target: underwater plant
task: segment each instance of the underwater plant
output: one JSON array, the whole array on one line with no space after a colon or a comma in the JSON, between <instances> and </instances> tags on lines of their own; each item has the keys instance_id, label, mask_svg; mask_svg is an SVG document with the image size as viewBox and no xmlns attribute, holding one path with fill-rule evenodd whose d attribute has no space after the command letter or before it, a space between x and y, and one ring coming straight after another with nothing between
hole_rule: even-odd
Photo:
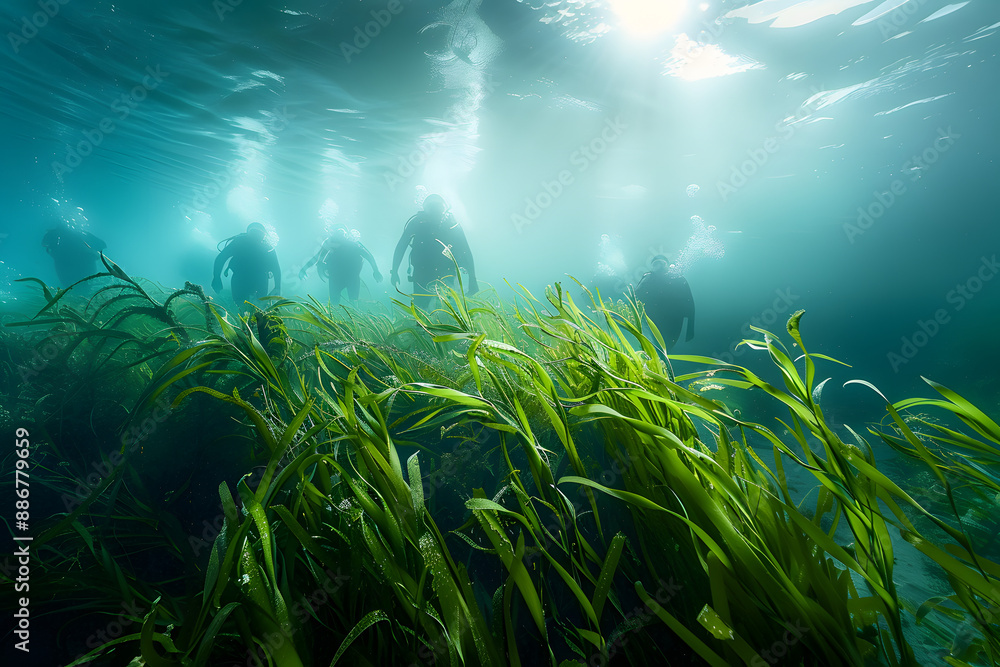
<instances>
[{"instance_id":1,"label":"underwater plant","mask_svg":"<svg viewBox=\"0 0 1000 667\"><path fill-rule=\"evenodd\" d=\"M122 440L117 463L54 517L35 540L47 597L101 613L131 600L135 628L84 653L70 664L208 665L254 661L275 665L394 664L414 665L765 664L919 664L914 644L918 624L935 635L950 665L996 661L1000 565L989 556L992 541L972 539L970 518L985 520L1000 489L996 476L1000 427L956 393L930 382L944 398L885 402L892 427L871 426L868 433L926 467L943 490L943 501L928 509L876 466L872 448L855 430L847 443L826 422L818 398L817 365L840 362L805 349L797 311L786 324L798 358L770 331L743 343L767 355L779 384L743 367L702 356L662 356L663 340L633 298L608 306L593 297L587 313L556 283L541 300L519 287L511 304L443 284L432 312L404 303L384 314L272 296L269 307L237 317L221 309L192 284L161 301L106 259L110 284L79 308L43 285L42 316L16 326L67 340L54 362L68 373L61 388L38 383L20 389L40 393L32 414L43 427L75 413L96 382L117 378L116 399L127 407L101 412L92 429L128 429L159 405L167 405L165 425L136 446ZM195 469L179 487L162 490L167 428L181 428L194 406L233 418L213 420L220 467ZM950 591L925 601L900 596L895 554L912 546ZM710 396L758 392L788 411L781 434ZM54 495L64 494L75 484L79 456L63 458L67 439L49 432L52 454L42 476ZM220 509L217 528L198 536L183 504ZM910 413L916 408L944 410L976 434ZM804 496L789 489L789 466L815 481ZM4 334L9 359L25 356L16 338Z\"/></svg>"}]
</instances>

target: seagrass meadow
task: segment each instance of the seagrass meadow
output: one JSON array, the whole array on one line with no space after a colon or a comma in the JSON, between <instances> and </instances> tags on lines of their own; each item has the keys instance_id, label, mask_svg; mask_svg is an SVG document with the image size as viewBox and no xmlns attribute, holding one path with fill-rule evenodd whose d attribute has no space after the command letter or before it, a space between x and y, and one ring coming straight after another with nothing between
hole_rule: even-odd
<instances>
[{"instance_id":1,"label":"seagrass meadow","mask_svg":"<svg viewBox=\"0 0 1000 667\"><path fill-rule=\"evenodd\" d=\"M956 391L927 379L927 397L893 401L868 384L858 389L885 410L883 422L833 427L821 409L824 369L841 362L807 348L809 316L795 311L782 331L759 330L747 344L766 373L699 356L663 358L657 333L643 335L644 309L635 301L579 303L557 282L538 297L519 287L510 299L442 287L431 311L400 302L384 312L273 297L268 308L240 316L223 311L194 284L174 293L130 276L106 258L105 272L61 291L38 282L38 309L7 317L2 326L2 420L31 430L33 471L32 601L35 623L51 629L50 664L179 666L254 665L834 665L995 664L1000 651L1000 566L991 521L1000 487L1000 426ZM929 598L908 596L903 582L919 570L939 593ZM895 465L876 464L873 447L895 450ZM15 594L4 570L4 608Z\"/></svg>"}]
</instances>

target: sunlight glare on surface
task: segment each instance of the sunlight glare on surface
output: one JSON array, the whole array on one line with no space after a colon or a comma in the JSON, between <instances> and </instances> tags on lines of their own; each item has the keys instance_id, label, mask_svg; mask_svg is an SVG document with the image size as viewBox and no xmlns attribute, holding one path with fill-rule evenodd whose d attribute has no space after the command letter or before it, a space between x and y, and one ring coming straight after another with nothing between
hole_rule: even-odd
<instances>
[{"instance_id":1,"label":"sunlight glare on surface","mask_svg":"<svg viewBox=\"0 0 1000 667\"><path fill-rule=\"evenodd\" d=\"M619 18L620 26L631 34L640 37L652 37L660 34L676 25L686 11L686 0L610 0L610 5Z\"/></svg>"}]
</instances>

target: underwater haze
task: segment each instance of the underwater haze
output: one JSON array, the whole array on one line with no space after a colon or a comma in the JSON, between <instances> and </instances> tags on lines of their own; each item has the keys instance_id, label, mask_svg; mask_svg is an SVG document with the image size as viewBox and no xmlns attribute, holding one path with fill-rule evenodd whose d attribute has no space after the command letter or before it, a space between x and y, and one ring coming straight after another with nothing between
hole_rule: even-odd
<instances>
[{"instance_id":1,"label":"underwater haze","mask_svg":"<svg viewBox=\"0 0 1000 667\"><path fill-rule=\"evenodd\" d=\"M735 532L701 543L680 517L706 497L690 490L711 476L694 464L689 495L645 472L586 488L585 506L556 511L563 488L620 459L607 442L634 442L607 426L608 409L642 422L654 409L622 407L658 395L689 404L634 437L636 448L665 429L706 458L741 444L736 414L794 440L784 403L759 412L762 376L822 413L807 441L828 443L887 418L885 402L854 378L878 387L891 400L934 394L922 376L956 391L994 419L1000 411L1000 228L996 194L1000 180L1000 3L995 0L314 0L6 0L0 4L0 316L7 375L4 429L30 414L57 445L45 464L85 481L90 461L107 459L100 423L116 434L159 400L197 393L189 413L171 412L169 437L193 447L135 464L154 495L131 509L193 494L169 519L183 537L225 515L192 556L126 567L128 547L106 546L135 586L167 581L130 598L160 648L103 653L96 664L125 664L142 651L150 664L248 664L244 653L286 620L253 592L205 594L197 624L152 599L203 585L209 551L223 561L233 525L266 543L253 557L236 554L232 581L284 582L263 533L305 518L285 534L313 577L297 593L320 586L319 569L351 560L316 536L348 505L360 545L377 532L396 553L369 555L417 593L411 609L384 588L378 610L353 597L349 613L326 605L312 615L337 631L306 649L315 626L272 655L275 664L389 664L638 664L667 655L678 664L775 664L760 634L786 627L810 604L731 593L732 609L759 610L773 625L736 628L716 590L663 614L648 610L658 578L643 569L674 548L644 531L691 540L690 564L706 582L764 579L763 570L717 571L742 557L790 539L762 527L744 530L751 548L729 555ZM775 492L764 515L784 517L797 502L858 504L857 518L788 520L851 575L819 587L825 594L897 601L889 557L859 557L863 523L877 544L909 548L898 608L858 602L826 630L781 647L798 664L941 664L991 664L1000 645L998 624L958 616L988 597L945 590L944 575L915 576L920 553L864 511L888 507L879 476L864 493L832 472L818 484L812 473L840 459L830 452L788 473L791 497ZM86 330L69 297L99 298L103 279L145 288L154 320L120 335L136 344L125 356L94 349L102 389L53 397L33 376L82 363L67 352L25 374L16 350L37 344L46 325L59 335ZM389 273L404 228L432 193L441 195L469 242L484 311L463 310L461 293L441 293L430 309L452 304L449 316L412 309L406 259L397 291ZM997 466L984 446L954 484L979 498L960 512L942 490L912 495L932 511L907 514L945 532L951 557L978 549L995 558ZM661 254L690 287L695 310L660 377L655 334L646 348L628 325L636 288ZM262 223L281 268L281 302L241 318L229 277L213 291L213 265L221 250L252 223ZM369 250L379 271L363 265L359 301L323 310L330 290L309 262L340 225ZM61 223L104 240L107 277L75 287L65 301L51 301L65 285L42 239ZM443 526L425 531L407 457L420 450L425 472L450 464L433 443L462 435L473 449L427 511ZM54 496L45 518L81 511L46 535L69 540L77 518L103 543L98 506L114 517L122 473L100 474L71 507ZM708 361L745 367L731 391L757 388L751 398L732 399L727 421L673 384ZM849 366L826 364L800 390L756 327L787 336L786 322L800 309L804 344ZM527 549L556 550L540 528L550 513L581 526L562 554L536 561L564 590L540 590L538 608L512 524L535 531ZM950 489L933 460L918 479L889 441L924 455L900 420L871 456L903 490ZM281 447L356 443L356 458L302 463L303 492L291 472L255 503L242 475L295 467ZM87 640L99 618L55 641L60 626L37 617L35 653L17 664L67 664L102 644ZM729 470L709 493L723 496L788 453L750 427L744 472ZM950 506L959 517L975 511L987 527L969 545L940 525ZM925 601L950 596L940 633L918 627ZM575 306L549 301L532 316L510 314L557 283ZM344 490L354 464L385 512ZM747 491L744 506L726 496L725 516L751 516L760 497ZM201 354L222 383L195 391ZM644 519L650 503L673 510L671 527ZM566 443L570 426L599 453L589 458ZM595 341L590 353L555 353L577 336ZM802 346L785 337L790 367L802 371ZM282 515L263 514L295 491L304 495ZM761 567L813 552L799 542ZM174 289L192 302L172 313L163 302ZM624 385L591 411L584 404L620 380ZM819 576L830 559L781 581ZM370 422L337 433L320 430L354 419ZM66 440L70 422L95 440ZM656 622L651 640L624 633ZM250 597L255 611L219 611ZM519 340L528 354L498 361ZM495 315L478 340L467 328ZM105 379L117 363L130 385ZM972 437L1000 436L979 420ZM320 377L330 396L303 391ZM386 520L400 488L401 518ZM995 581L1000 567L990 562L979 575ZM590 629L555 639L557 626ZM946 446L967 442L939 429ZM436 566L406 571L419 557ZM824 651L852 645L825 663ZM971 423L955 412L948 428ZM506 454L516 437L526 453ZM199 418L213 425L195 438ZM504 565L484 566L487 551Z\"/></svg>"},{"instance_id":2,"label":"underwater haze","mask_svg":"<svg viewBox=\"0 0 1000 667\"><path fill-rule=\"evenodd\" d=\"M920 365L974 381L963 359L997 359L989 331L996 331L1000 283L986 283L972 300L947 295L972 278L999 245L995 205L998 7L992 2L814 0L809 2L510 2L400 3L393 14L382 3L72 2L54 4L50 19L35 2L4 2L3 116L6 132L0 186L5 204L0 252L7 278L31 276L58 282L39 239L57 219L77 222L108 243L107 255L133 274L176 288L189 281L208 286L216 245L258 219L274 228L286 295L325 292L325 284L296 278L333 222L354 228L384 269L404 225L428 191L444 195L466 231L481 279L505 295L504 281L536 289L570 275L588 284L603 270L634 284L656 253L690 258L684 269L698 308L698 337L677 350L721 356L748 333L744 326L784 293L805 310L821 346L892 382L915 379L915 363L893 364L889 358L940 308L952 319L920 352ZM365 269L365 297L385 301L397 295L387 281L377 285Z\"/></svg>"}]
</instances>

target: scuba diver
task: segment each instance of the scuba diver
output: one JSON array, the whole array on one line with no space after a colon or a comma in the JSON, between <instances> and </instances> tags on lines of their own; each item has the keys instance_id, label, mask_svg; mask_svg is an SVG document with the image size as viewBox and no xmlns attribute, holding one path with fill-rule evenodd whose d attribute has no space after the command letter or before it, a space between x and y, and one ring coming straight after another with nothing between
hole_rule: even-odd
<instances>
[{"instance_id":1,"label":"scuba diver","mask_svg":"<svg viewBox=\"0 0 1000 667\"><path fill-rule=\"evenodd\" d=\"M694 323L695 309L693 297L687 281L681 276L669 275L669 259L663 255L656 255L652 260L651 271L644 274L635 289L636 299L644 304L646 314L656 326L662 337L667 351L671 350L676 344L681 334L684 319L687 318L686 341L690 341L694 335Z\"/></svg>"},{"instance_id":2,"label":"scuba diver","mask_svg":"<svg viewBox=\"0 0 1000 667\"><path fill-rule=\"evenodd\" d=\"M217 294L223 289L221 277L225 265L225 276L232 272L231 288L234 301L242 310L244 302L252 298L258 299L268 294L269 276L273 276L275 285L271 295L280 295L281 273L275 251L267 240L267 231L263 224L255 222L248 225L246 232L226 239L219 244L220 252L215 261L212 286Z\"/></svg>"},{"instance_id":3,"label":"scuba diver","mask_svg":"<svg viewBox=\"0 0 1000 667\"><path fill-rule=\"evenodd\" d=\"M42 245L53 260L58 278L62 287L67 287L87 277L99 273L98 264L100 253L107 247L105 242L86 231L62 221L57 226L48 230L43 237Z\"/></svg>"},{"instance_id":4,"label":"scuba diver","mask_svg":"<svg viewBox=\"0 0 1000 667\"><path fill-rule=\"evenodd\" d=\"M360 285L360 275L364 259L371 265L374 279L381 284L383 277L371 252L358 241L350 237L347 227L341 224L336 227L317 253L299 272L299 280L305 280L308 269L319 262L319 275L328 279L330 292L330 301L334 306L339 303L342 291L346 288L348 298L352 303L358 300Z\"/></svg>"},{"instance_id":5,"label":"scuba diver","mask_svg":"<svg viewBox=\"0 0 1000 667\"><path fill-rule=\"evenodd\" d=\"M408 247L410 248L409 263L412 271L409 278L413 285L413 299L416 306L423 307L430 302L432 282L454 274L456 265L444 250L450 249L459 267L465 269L469 276L468 293L475 293L479 290L472 254L463 230L448 209L446 202L440 195L432 194L424 200L423 209L408 220L394 252L390 275L392 285L397 287L400 280L397 270Z\"/></svg>"}]
</instances>

